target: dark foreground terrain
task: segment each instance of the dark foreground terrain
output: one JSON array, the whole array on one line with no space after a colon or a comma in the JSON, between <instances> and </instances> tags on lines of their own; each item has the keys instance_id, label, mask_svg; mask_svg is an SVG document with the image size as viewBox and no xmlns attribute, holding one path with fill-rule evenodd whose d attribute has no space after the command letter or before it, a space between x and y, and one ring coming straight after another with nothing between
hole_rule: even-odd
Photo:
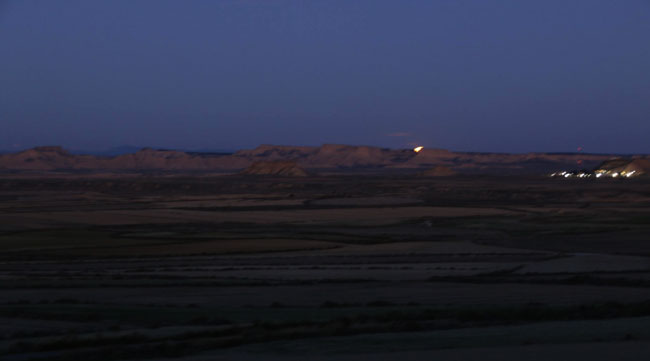
<instances>
[{"instance_id":1,"label":"dark foreground terrain","mask_svg":"<svg viewBox=\"0 0 650 361\"><path fill-rule=\"evenodd\" d=\"M347 175L295 178L226 176L114 176L34 177L7 175L0 179L0 360L123 360L183 358L189 360L423 360L548 360L553 359L650 360L650 181L646 179L565 179L463 176L430 179L398 176Z\"/></svg>"}]
</instances>

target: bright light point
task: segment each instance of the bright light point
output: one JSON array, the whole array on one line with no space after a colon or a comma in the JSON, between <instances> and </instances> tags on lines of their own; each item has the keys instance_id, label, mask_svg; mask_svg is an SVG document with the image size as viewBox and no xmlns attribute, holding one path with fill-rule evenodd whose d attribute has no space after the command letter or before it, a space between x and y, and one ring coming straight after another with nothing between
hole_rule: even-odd
<instances>
[{"instance_id":1,"label":"bright light point","mask_svg":"<svg viewBox=\"0 0 650 361\"><path fill-rule=\"evenodd\" d=\"M421 151L423 148L422 146L417 146L419 147L416 147L412 150L417 153Z\"/></svg>"},{"instance_id":2,"label":"bright light point","mask_svg":"<svg viewBox=\"0 0 650 361\"><path fill-rule=\"evenodd\" d=\"M615 178L618 177L619 173L616 172L611 175L614 179Z\"/></svg>"},{"instance_id":3,"label":"bright light point","mask_svg":"<svg viewBox=\"0 0 650 361\"><path fill-rule=\"evenodd\" d=\"M572 175L569 173L567 173L563 176L566 178L570 177Z\"/></svg>"},{"instance_id":4,"label":"bright light point","mask_svg":"<svg viewBox=\"0 0 650 361\"><path fill-rule=\"evenodd\" d=\"M596 176L598 178L599 178L604 174L602 173L597 173Z\"/></svg>"}]
</instances>

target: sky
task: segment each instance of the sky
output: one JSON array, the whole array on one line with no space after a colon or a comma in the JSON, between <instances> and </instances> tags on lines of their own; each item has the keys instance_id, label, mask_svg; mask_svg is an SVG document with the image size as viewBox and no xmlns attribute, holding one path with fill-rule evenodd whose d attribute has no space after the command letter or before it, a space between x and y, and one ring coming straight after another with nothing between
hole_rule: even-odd
<instances>
[{"instance_id":1,"label":"sky","mask_svg":"<svg viewBox=\"0 0 650 361\"><path fill-rule=\"evenodd\" d=\"M573 152L580 148L593 153L650 153L650 0L555 0L533 1L509 0L182 0L0 0L0 149L17 150L39 145L60 145L72 149L98 150L125 145L183 149L243 149L263 144L316 145L327 143L358 144L400 148L417 145L461 151L508 152Z\"/></svg>"}]
</instances>

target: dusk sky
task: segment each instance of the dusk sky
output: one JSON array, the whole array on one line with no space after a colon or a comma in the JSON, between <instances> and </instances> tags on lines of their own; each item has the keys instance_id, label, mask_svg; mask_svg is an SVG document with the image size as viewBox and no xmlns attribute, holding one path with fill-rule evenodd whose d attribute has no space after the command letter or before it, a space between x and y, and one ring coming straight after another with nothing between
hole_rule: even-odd
<instances>
[{"instance_id":1,"label":"dusk sky","mask_svg":"<svg viewBox=\"0 0 650 361\"><path fill-rule=\"evenodd\" d=\"M0 149L16 150L39 145L60 145L73 149L99 150L124 145L190 149L234 149L255 147L259 144L318 145L324 143L362 144L399 148L417 144L460 151L524 152L528 151L571 152L582 146L586 152L650 153L650 0L546 0L542 1L500 0L325 0L317 1L249 0L62 0L58 1L0 0Z\"/></svg>"}]
</instances>

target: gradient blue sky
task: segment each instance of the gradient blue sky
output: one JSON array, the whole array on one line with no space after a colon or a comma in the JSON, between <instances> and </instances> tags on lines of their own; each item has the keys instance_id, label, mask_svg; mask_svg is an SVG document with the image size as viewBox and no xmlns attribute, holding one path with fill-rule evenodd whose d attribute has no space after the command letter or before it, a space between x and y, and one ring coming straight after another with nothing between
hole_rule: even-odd
<instances>
[{"instance_id":1,"label":"gradient blue sky","mask_svg":"<svg viewBox=\"0 0 650 361\"><path fill-rule=\"evenodd\" d=\"M650 0L546 0L542 1L500 0L328 0L298 1L270 0L41 0L0 0L0 149L16 149L52 143L75 149L100 149L123 145L194 149L232 149L253 147L261 143L315 145L323 143L363 144L404 148L410 143L466 151L575 151L579 145L589 152L650 153Z\"/></svg>"}]
</instances>

